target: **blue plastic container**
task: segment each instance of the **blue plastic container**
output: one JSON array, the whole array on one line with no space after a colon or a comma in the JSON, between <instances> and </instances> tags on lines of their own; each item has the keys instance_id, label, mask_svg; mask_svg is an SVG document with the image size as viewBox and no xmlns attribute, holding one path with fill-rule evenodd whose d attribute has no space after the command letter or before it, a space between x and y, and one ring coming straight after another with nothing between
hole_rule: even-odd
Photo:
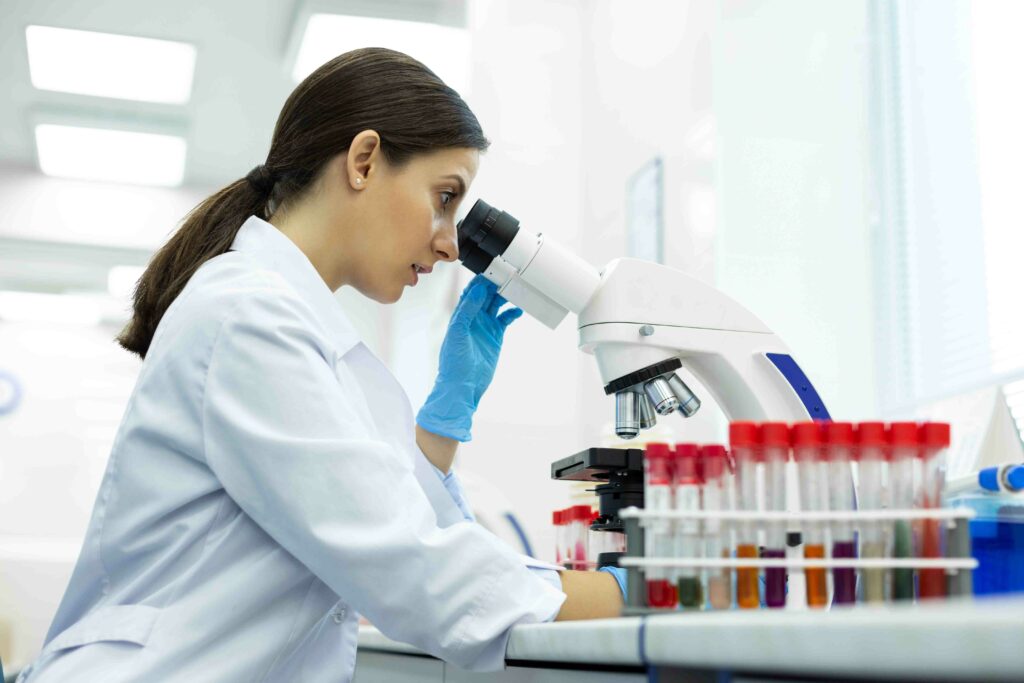
<instances>
[{"instance_id":1,"label":"blue plastic container","mask_svg":"<svg viewBox=\"0 0 1024 683\"><path fill-rule=\"evenodd\" d=\"M973 574L973 585L975 595L1024 592L1024 497L1016 495L980 494L965 494L953 497L946 503L951 507L965 506L976 510L978 516L970 522L972 553L980 564Z\"/></svg>"}]
</instances>

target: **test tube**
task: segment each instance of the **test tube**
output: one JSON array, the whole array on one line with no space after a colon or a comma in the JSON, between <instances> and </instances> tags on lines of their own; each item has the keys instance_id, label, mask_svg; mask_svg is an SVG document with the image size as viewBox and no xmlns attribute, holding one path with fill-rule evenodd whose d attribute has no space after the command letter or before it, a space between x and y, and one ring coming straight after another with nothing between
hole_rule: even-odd
<instances>
[{"instance_id":1,"label":"test tube","mask_svg":"<svg viewBox=\"0 0 1024 683\"><path fill-rule=\"evenodd\" d=\"M700 457L703 480L701 490L702 505L704 510L710 512L724 511L729 509L726 472L727 456L725 448L720 445L707 445L701 448ZM710 558L729 558L731 553L731 544L729 540L729 527L721 519L707 518L704 523L703 528L706 547L706 556ZM713 609L729 609L732 604L732 582L729 567L718 570L708 570L707 574L708 602Z\"/></svg>"},{"instance_id":2,"label":"test tube","mask_svg":"<svg viewBox=\"0 0 1024 683\"><path fill-rule=\"evenodd\" d=\"M572 507L573 513L573 569L584 572L588 567L589 528L592 517L592 508L588 505L578 505Z\"/></svg>"},{"instance_id":3,"label":"test tube","mask_svg":"<svg viewBox=\"0 0 1024 683\"><path fill-rule=\"evenodd\" d=\"M919 451L922 462L922 484L920 501L923 508L933 509L941 506L941 498L945 475L945 454L950 442L950 425L946 423L925 423L920 426L918 437ZM935 519L922 520L920 538L921 544L919 556L923 558L940 558L944 556L942 546L942 521ZM921 569L919 575L919 597L923 599L940 598L946 595L945 569Z\"/></svg>"},{"instance_id":4,"label":"test tube","mask_svg":"<svg viewBox=\"0 0 1024 683\"><path fill-rule=\"evenodd\" d=\"M563 537L562 514L562 510L554 510L552 516L552 522L554 527L555 539L555 563L564 567L563 560L563 548L564 544Z\"/></svg>"},{"instance_id":5,"label":"test tube","mask_svg":"<svg viewBox=\"0 0 1024 683\"><path fill-rule=\"evenodd\" d=\"M761 425L761 449L765 471L765 507L767 511L786 512L786 465L790 451L789 429L787 424L778 422L766 422ZM771 608L780 608L786 605L786 569L782 567L766 568L765 604ZM779 521L772 521L767 524L765 546L761 554L765 559L785 559L786 541L786 523Z\"/></svg>"},{"instance_id":6,"label":"test tube","mask_svg":"<svg viewBox=\"0 0 1024 683\"><path fill-rule=\"evenodd\" d=\"M825 450L829 465L829 493L830 509L836 511L852 511L854 506L852 472L851 465L855 441L853 424L846 422L825 422ZM837 559L856 558L856 550L852 524L848 521L835 521L832 527L832 558ZM852 568L843 568L835 567L833 571L833 604L851 604L856 602L856 571Z\"/></svg>"},{"instance_id":7,"label":"test tube","mask_svg":"<svg viewBox=\"0 0 1024 683\"><path fill-rule=\"evenodd\" d=\"M663 443L648 443L645 450L645 509L660 512L673 510L670 445ZM671 570L663 568L647 568L646 573L647 599L649 607L670 608L675 607L677 600L677 591L670 580ZM673 556L674 548L671 519L652 519L645 530L645 556L650 557L668 558Z\"/></svg>"},{"instance_id":8,"label":"test tube","mask_svg":"<svg viewBox=\"0 0 1024 683\"><path fill-rule=\"evenodd\" d=\"M730 445L735 462L737 485L737 506L739 510L754 511L758 510L757 493L757 463L760 444L760 431L758 425L752 422L734 422L730 424ZM738 567L736 587L737 603L741 609L754 609L760 607L759 584L759 570L755 567ZM758 558L757 528L754 521L746 520L737 525L737 541L736 554L737 558Z\"/></svg>"},{"instance_id":9,"label":"test tube","mask_svg":"<svg viewBox=\"0 0 1024 683\"><path fill-rule=\"evenodd\" d=\"M889 427L890 462L889 477L890 503L895 510L911 510L914 505L914 467L918 446L918 426L912 422L894 422ZM893 526L893 554L895 558L902 559L913 557L914 547L912 526L907 519L895 519ZM892 596L895 601L914 600L914 570L907 568L895 568L893 572Z\"/></svg>"},{"instance_id":10,"label":"test tube","mask_svg":"<svg viewBox=\"0 0 1024 683\"><path fill-rule=\"evenodd\" d=\"M699 469L699 450L696 444L677 444L675 450L674 468L675 482L675 510L680 511L694 512L701 510L701 497ZM681 567L678 571L677 581L679 602L682 607L690 609L702 609L705 601L700 569L693 567ZM700 521L696 519L683 519L676 522L677 542L677 557L695 559L703 556Z\"/></svg>"},{"instance_id":11,"label":"test tube","mask_svg":"<svg viewBox=\"0 0 1024 683\"><path fill-rule=\"evenodd\" d=\"M803 422L793 425L791 436L794 457L797 467L801 505L804 511L821 512L829 509L827 480L827 464L822 446L822 436L823 424L816 422ZM827 605L827 577L824 567L804 569L808 607L823 608ZM804 522L802 527L804 554L804 559L823 559L825 555L824 524L820 521Z\"/></svg>"},{"instance_id":12,"label":"test tube","mask_svg":"<svg viewBox=\"0 0 1024 683\"><path fill-rule=\"evenodd\" d=\"M885 425L880 422L866 422L858 424L856 458L858 465L858 484L860 508L867 510L878 510L883 507L882 492L882 469L888 446ZM888 556L888 552L883 522L866 522L862 525L861 556L865 558L884 558ZM862 586L864 601L876 603L886 601L888 571L881 568L864 569Z\"/></svg>"}]
</instances>

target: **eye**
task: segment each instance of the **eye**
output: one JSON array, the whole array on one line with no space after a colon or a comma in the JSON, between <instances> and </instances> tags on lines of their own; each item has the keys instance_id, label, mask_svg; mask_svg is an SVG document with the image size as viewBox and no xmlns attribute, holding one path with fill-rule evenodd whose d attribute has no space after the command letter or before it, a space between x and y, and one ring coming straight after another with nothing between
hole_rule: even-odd
<instances>
[{"instance_id":1,"label":"eye","mask_svg":"<svg viewBox=\"0 0 1024 683\"><path fill-rule=\"evenodd\" d=\"M444 209L454 200L457 195L455 193L448 191L441 192L442 202L442 208Z\"/></svg>"}]
</instances>

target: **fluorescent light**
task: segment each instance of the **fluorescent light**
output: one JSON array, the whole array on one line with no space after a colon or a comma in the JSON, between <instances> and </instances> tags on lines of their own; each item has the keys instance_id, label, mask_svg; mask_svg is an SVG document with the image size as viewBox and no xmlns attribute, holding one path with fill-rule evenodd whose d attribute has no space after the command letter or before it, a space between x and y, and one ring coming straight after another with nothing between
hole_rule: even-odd
<instances>
[{"instance_id":1,"label":"fluorescent light","mask_svg":"<svg viewBox=\"0 0 1024 683\"><path fill-rule=\"evenodd\" d=\"M193 45L171 41L33 25L25 29L31 80L34 86L40 89L113 98L184 105L190 98L197 51Z\"/></svg>"},{"instance_id":2,"label":"fluorescent light","mask_svg":"<svg viewBox=\"0 0 1024 683\"><path fill-rule=\"evenodd\" d=\"M46 175L133 184L167 186L179 186L184 178L186 143L182 137L160 134L48 124L39 124L35 129L40 168Z\"/></svg>"},{"instance_id":3,"label":"fluorescent light","mask_svg":"<svg viewBox=\"0 0 1024 683\"><path fill-rule=\"evenodd\" d=\"M469 80L470 50L469 34L465 29L429 23L347 15L319 14L310 15L297 56L292 76L296 81L300 81L325 62L347 51L362 47L384 47L405 53L423 63L456 91L465 94Z\"/></svg>"},{"instance_id":4,"label":"fluorescent light","mask_svg":"<svg viewBox=\"0 0 1024 683\"><path fill-rule=\"evenodd\" d=\"M0 320L11 322L41 322L86 325L97 325L103 320L103 313L100 306L94 299L82 296L49 294L9 291L0 291Z\"/></svg>"}]
</instances>

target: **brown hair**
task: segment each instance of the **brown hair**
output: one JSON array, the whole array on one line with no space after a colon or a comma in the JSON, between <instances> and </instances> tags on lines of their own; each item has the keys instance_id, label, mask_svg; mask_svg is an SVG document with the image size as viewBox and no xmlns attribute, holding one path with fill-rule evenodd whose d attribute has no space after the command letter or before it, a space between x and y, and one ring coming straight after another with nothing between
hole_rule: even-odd
<instances>
[{"instance_id":1,"label":"brown hair","mask_svg":"<svg viewBox=\"0 0 1024 683\"><path fill-rule=\"evenodd\" d=\"M228 250L240 226L251 214L266 218L267 205L276 206L303 193L319 175L327 161L349 148L356 134L371 128L380 134L382 154L389 163L400 167L415 154L443 148L468 147L484 151L489 144L477 119L461 97L420 62L400 52L381 48L364 48L345 53L319 67L298 85L288 98L278 117L266 162L198 204L186 216L180 228L154 256L136 286L133 299L133 317L116 339L122 347L145 358L157 327L167 309L202 263Z\"/></svg>"}]
</instances>

